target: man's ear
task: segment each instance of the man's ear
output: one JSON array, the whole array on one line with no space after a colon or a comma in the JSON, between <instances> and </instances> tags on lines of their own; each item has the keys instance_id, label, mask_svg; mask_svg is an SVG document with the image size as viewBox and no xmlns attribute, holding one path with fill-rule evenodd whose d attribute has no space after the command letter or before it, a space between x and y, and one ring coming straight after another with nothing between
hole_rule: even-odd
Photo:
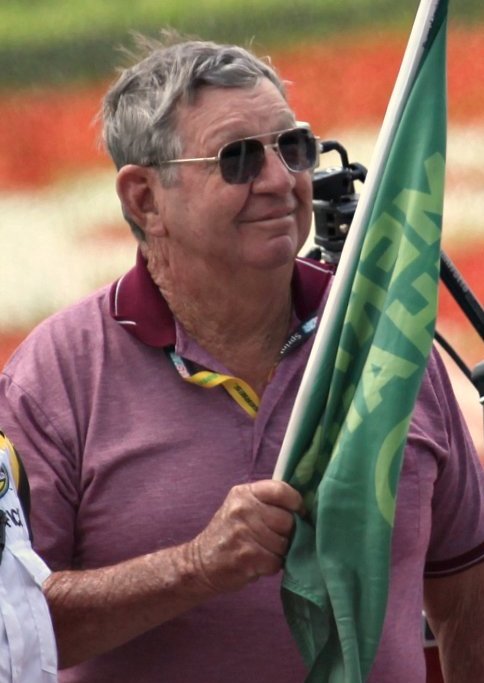
<instances>
[{"instance_id":1,"label":"man's ear","mask_svg":"<svg viewBox=\"0 0 484 683\"><path fill-rule=\"evenodd\" d=\"M154 189L160 185L156 169L132 164L122 166L118 173L116 183L116 190L122 204L124 213L130 218L144 231L153 233L153 227L157 233L162 229L160 222L160 215L158 201Z\"/></svg>"}]
</instances>

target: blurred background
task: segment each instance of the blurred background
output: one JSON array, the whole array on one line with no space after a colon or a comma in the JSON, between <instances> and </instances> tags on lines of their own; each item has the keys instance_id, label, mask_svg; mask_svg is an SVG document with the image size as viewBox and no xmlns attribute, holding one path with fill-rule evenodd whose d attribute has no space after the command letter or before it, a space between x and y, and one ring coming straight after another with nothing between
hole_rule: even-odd
<instances>
[{"instance_id":1,"label":"blurred background","mask_svg":"<svg viewBox=\"0 0 484 683\"><path fill-rule=\"evenodd\" d=\"M122 219L115 191L113 169L98 143L99 129L94 121L104 89L115 76L115 68L128 62L120 47L133 47L132 30L151 35L168 26L204 38L249 45L260 55L270 54L283 77L289 81L290 99L299 119L309 121L318 136L338 139L348 151L350 160L368 165L418 6L418 0L211 0L2 0L0 7L0 239L2 259L0 282L0 366L34 325L49 314L119 276L132 265L136 243ZM481 0L461 0L451 4L449 27L449 122L447 180L444 219L444 248L478 299L484 300L484 281L481 264L484 252L484 6ZM442 286L438 328L471 368L484 359L483 342ZM484 456L483 418L476 390L444 353L459 400L483 460ZM338 157L322 156L322 167L339 164Z\"/></svg>"}]
</instances>

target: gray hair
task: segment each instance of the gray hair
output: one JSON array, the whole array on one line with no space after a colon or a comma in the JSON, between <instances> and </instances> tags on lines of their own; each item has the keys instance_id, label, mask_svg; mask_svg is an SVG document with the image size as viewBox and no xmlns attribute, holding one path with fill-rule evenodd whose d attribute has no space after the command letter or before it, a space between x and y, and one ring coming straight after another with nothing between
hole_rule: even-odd
<instances>
[{"instance_id":1,"label":"gray hair","mask_svg":"<svg viewBox=\"0 0 484 683\"><path fill-rule=\"evenodd\" d=\"M158 166L161 162L180 157L183 152L183 144L177 132L177 109L180 104L190 104L194 102L198 90L206 85L223 88L254 87L262 77L269 79L286 99L285 87L267 58L259 58L244 48L233 45L222 45L207 41L184 39L175 31L163 30L161 40L149 39L137 33L135 37L139 55L129 55L137 60L134 65L121 71L121 75L108 91L104 99L100 116L103 122L103 142L118 169L127 164ZM173 166L159 167L160 180L167 187L176 181L177 170ZM123 208L124 216L137 239L144 239L144 233Z\"/></svg>"},{"instance_id":2,"label":"gray hair","mask_svg":"<svg viewBox=\"0 0 484 683\"><path fill-rule=\"evenodd\" d=\"M163 161L179 157L182 152L182 142L177 134L177 105L193 102L199 89L205 86L225 88L254 87L261 78L268 78L286 98L284 85L267 58L260 59L242 47L197 40L181 40L179 35L171 31L162 31L163 42L137 35L137 43L146 56L129 68L125 69L106 95L103 104L103 139L110 155L118 169L127 164L156 165ZM161 174L162 182L170 182L170 173L174 168L168 168Z\"/></svg>"}]
</instances>

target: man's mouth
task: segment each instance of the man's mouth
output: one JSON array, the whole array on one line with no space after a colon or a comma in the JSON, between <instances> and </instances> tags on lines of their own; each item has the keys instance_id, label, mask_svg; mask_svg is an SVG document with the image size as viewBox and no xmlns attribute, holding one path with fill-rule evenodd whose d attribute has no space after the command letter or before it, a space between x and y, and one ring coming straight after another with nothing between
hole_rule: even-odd
<instances>
[{"instance_id":1,"label":"man's mouth","mask_svg":"<svg viewBox=\"0 0 484 683\"><path fill-rule=\"evenodd\" d=\"M292 217L295 212L295 208L289 208L285 207L280 209L268 211L268 212L252 217L245 219L247 223L248 222L261 222L277 220L283 219L287 217Z\"/></svg>"}]
</instances>

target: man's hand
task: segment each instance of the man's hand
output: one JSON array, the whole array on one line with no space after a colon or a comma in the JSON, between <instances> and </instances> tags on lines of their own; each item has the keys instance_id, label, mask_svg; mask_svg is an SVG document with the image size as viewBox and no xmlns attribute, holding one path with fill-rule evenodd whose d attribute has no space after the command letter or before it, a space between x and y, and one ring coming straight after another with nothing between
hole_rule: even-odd
<instances>
[{"instance_id":1,"label":"man's hand","mask_svg":"<svg viewBox=\"0 0 484 683\"><path fill-rule=\"evenodd\" d=\"M288 547L294 523L293 514L303 512L301 496L285 482L266 480L234 487L205 529L192 541L175 547L162 549L112 566L89 570L54 572L45 582L44 589L54 621L61 669L112 649L212 598L215 594L239 589L260 576L274 574L280 569Z\"/></svg>"},{"instance_id":2,"label":"man's hand","mask_svg":"<svg viewBox=\"0 0 484 683\"><path fill-rule=\"evenodd\" d=\"M302 498L297 491L282 481L264 480L234 487L208 525L189 545L193 563L202 580L216 592L226 592L239 589L261 576L271 575L279 571L288 548L294 524L294 513L303 513Z\"/></svg>"}]
</instances>

